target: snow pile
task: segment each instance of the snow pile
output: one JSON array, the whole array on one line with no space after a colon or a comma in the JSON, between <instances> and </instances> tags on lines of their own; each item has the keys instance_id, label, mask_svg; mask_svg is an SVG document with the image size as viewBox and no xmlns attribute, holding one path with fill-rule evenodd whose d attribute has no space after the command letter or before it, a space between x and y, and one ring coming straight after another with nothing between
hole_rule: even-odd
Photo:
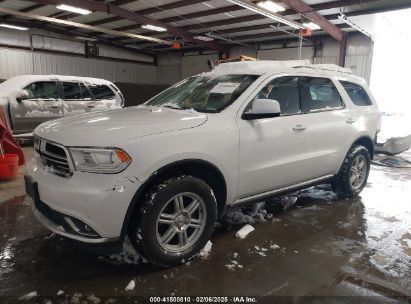
<instances>
[{"instance_id":1,"label":"snow pile","mask_svg":"<svg viewBox=\"0 0 411 304\"><path fill-rule=\"evenodd\" d=\"M132 279L126 287L125 286L125 291L130 291L134 290L135 286L135 281L133 280Z\"/></svg>"},{"instance_id":2,"label":"snow pile","mask_svg":"<svg viewBox=\"0 0 411 304\"><path fill-rule=\"evenodd\" d=\"M27 301L39 295L38 294L36 291L34 291L27 293L27 294L20 297L19 300L22 301L22 300Z\"/></svg>"},{"instance_id":3,"label":"snow pile","mask_svg":"<svg viewBox=\"0 0 411 304\"><path fill-rule=\"evenodd\" d=\"M243 239L250 233L255 230L254 227L249 224L247 224L241 228L235 235L237 237Z\"/></svg>"},{"instance_id":4,"label":"snow pile","mask_svg":"<svg viewBox=\"0 0 411 304\"><path fill-rule=\"evenodd\" d=\"M209 255L211 251L212 245L213 245L211 241L208 241L204 248L200 251L199 256L204 259L208 259L207 258Z\"/></svg>"},{"instance_id":5,"label":"snow pile","mask_svg":"<svg viewBox=\"0 0 411 304\"><path fill-rule=\"evenodd\" d=\"M264 247L256 246L254 246L254 248L251 252L255 253L263 257L266 257L267 256L266 252L267 254L268 249Z\"/></svg>"},{"instance_id":6,"label":"snow pile","mask_svg":"<svg viewBox=\"0 0 411 304\"><path fill-rule=\"evenodd\" d=\"M143 263L147 263L147 260L137 252L133 246L128 238L129 237L126 237L123 244L123 250L122 252L117 254L113 254L107 257L103 257L101 256L98 258L112 263L118 265L124 264L137 265Z\"/></svg>"},{"instance_id":7,"label":"snow pile","mask_svg":"<svg viewBox=\"0 0 411 304\"><path fill-rule=\"evenodd\" d=\"M328 185L321 185L317 186L311 187L310 188L299 191L296 193L298 197L308 197L314 199L324 200L329 201L336 200L337 196L331 189Z\"/></svg>"},{"instance_id":8,"label":"snow pile","mask_svg":"<svg viewBox=\"0 0 411 304\"><path fill-rule=\"evenodd\" d=\"M59 296L65 293L64 292L63 290L60 290L57 292L57 296Z\"/></svg>"},{"instance_id":9,"label":"snow pile","mask_svg":"<svg viewBox=\"0 0 411 304\"><path fill-rule=\"evenodd\" d=\"M101 301L101 299L92 294L93 295L88 296L87 299L88 301L85 303L99 304Z\"/></svg>"},{"instance_id":10,"label":"snow pile","mask_svg":"<svg viewBox=\"0 0 411 304\"><path fill-rule=\"evenodd\" d=\"M224 218L224 221L229 224L252 224L260 222L266 222L265 217L267 216L267 212L264 208L265 202L261 202L249 207L251 209L243 210L239 209L230 211L227 212Z\"/></svg>"},{"instance_id":11,"label":"snow pile","mask_svg":"<svg viewBox=\"0 0 411 304\"><path fill-rule=\"evenodd\" d=\"M236 260L232 260L227 264L225 266L226 268L231 271L235 271L237 269L243 269L243 265L239 264Z\"/></svg>"}]
</instances>

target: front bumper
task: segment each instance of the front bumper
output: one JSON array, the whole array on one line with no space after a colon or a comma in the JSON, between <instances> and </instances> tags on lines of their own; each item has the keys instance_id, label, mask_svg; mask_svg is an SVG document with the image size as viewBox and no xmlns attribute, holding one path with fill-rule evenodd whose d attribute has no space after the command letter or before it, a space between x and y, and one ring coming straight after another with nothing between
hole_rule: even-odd
<instances>
[{"instance_id":1,"label":"front bumper","mask_svg":"<svg viewBox=\"0 0 411 304\"><path fill-rule=\"evenodd\" d=\"M28 176L25 177L26 189L27 194L33 198L33 212L37 219L48 229L58 234L83 243L94 244L111 243L120 240L126 213L134 195L142 183L135 178L125 177L126 173L116 174L96 174L76 172L70 177L60 177L37 165L35 158L28 165Z\"/></svg>"}]
</instances>

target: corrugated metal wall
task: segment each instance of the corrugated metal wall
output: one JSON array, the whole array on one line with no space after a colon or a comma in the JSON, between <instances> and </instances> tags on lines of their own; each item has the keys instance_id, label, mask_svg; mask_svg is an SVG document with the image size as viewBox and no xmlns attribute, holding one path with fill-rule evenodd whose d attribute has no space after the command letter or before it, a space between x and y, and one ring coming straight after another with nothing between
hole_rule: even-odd
<instances>
[{"instance_id":1,"label":"corrugated metal wall","mask_svg":"<svg viewBox=\"0 0 411 304\"><path fill-rule=\"evenodd\" d=\"M129 63L111 61L99 59L90 59L65 55L57 55L45 53L34 53L27 51L4 48L0 50L0 79L6 79L17 75L26 74L47 74L70 75L103 78L112 81L135 83L157 84L157 67L148 65Z\"/></svg>"}]
</instances>

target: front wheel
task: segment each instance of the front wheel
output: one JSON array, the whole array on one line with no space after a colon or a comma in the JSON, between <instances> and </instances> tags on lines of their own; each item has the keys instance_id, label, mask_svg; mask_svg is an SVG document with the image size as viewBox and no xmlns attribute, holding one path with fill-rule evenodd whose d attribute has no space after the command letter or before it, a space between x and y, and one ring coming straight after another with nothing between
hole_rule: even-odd
<instances>
[{"instance_id":1,"label":"front wheel","mask_svg":"<svg viewBox=\"0 0 411 304\"><path fill-rule=\"evenodd\" d=\"M354 145L348 153L340 169L339 173L335 177L332 185L334 190L339 196L351 198L357 196L363 189L367 183L368 178L370 169L370 155L367 149L364 146Z\"/></svg>"},{"instance_id":2,"label":"front wheel","mask_svg":"<svg viewBox=\"0 0 411 304\"><path fill-rule=\"evenodd\" d=\"M211 188L202 180L191 176L181 176L171 178L153 187L145 196L145 200L141 208L135 212L135 220L129 231L129 237L133 244L150 262L164 266L171 266L183 263L196 256L205 245L211 236L217 216L217 204Z\"/></svg>"}]
</instances>

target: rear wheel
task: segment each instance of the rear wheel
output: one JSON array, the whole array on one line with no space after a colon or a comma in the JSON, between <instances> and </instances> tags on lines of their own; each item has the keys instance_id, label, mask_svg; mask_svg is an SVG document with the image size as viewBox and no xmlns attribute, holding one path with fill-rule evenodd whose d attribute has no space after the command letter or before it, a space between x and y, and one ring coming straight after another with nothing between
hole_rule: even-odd
<instances>
[{"instance_id":1,"label":"rear wheel","mask_svg":"<svg viewBox=\"0 0 411 304\"><path fill-rule=\"evenodd\" d=\"M211 236L217 215L217 204L211 189L203 180L190 176L180 176L171 178L153 187L145 196L145 201L141 209L136 210L134 225L130 226L129 235L132 242L137 248L150 262L164 266L171 266L183 263L196 256L205 245Z\"/></svg>"},{"instance_id":2,"label":"rear wheel","mask_svg":"<svg viewBox=\"0 0 411 304\"><path fill-rule=\"evenodd\" d=\"M364 146L356 145L351 148L351 149L347 155L341 167L339 172L335 178L332 185L334 190L339 196L344 197L349 197L349 198L357 196L361 192L365 186L367 182L370 169L370 155L367 149Z\"/></svg>"}]
</instances>

